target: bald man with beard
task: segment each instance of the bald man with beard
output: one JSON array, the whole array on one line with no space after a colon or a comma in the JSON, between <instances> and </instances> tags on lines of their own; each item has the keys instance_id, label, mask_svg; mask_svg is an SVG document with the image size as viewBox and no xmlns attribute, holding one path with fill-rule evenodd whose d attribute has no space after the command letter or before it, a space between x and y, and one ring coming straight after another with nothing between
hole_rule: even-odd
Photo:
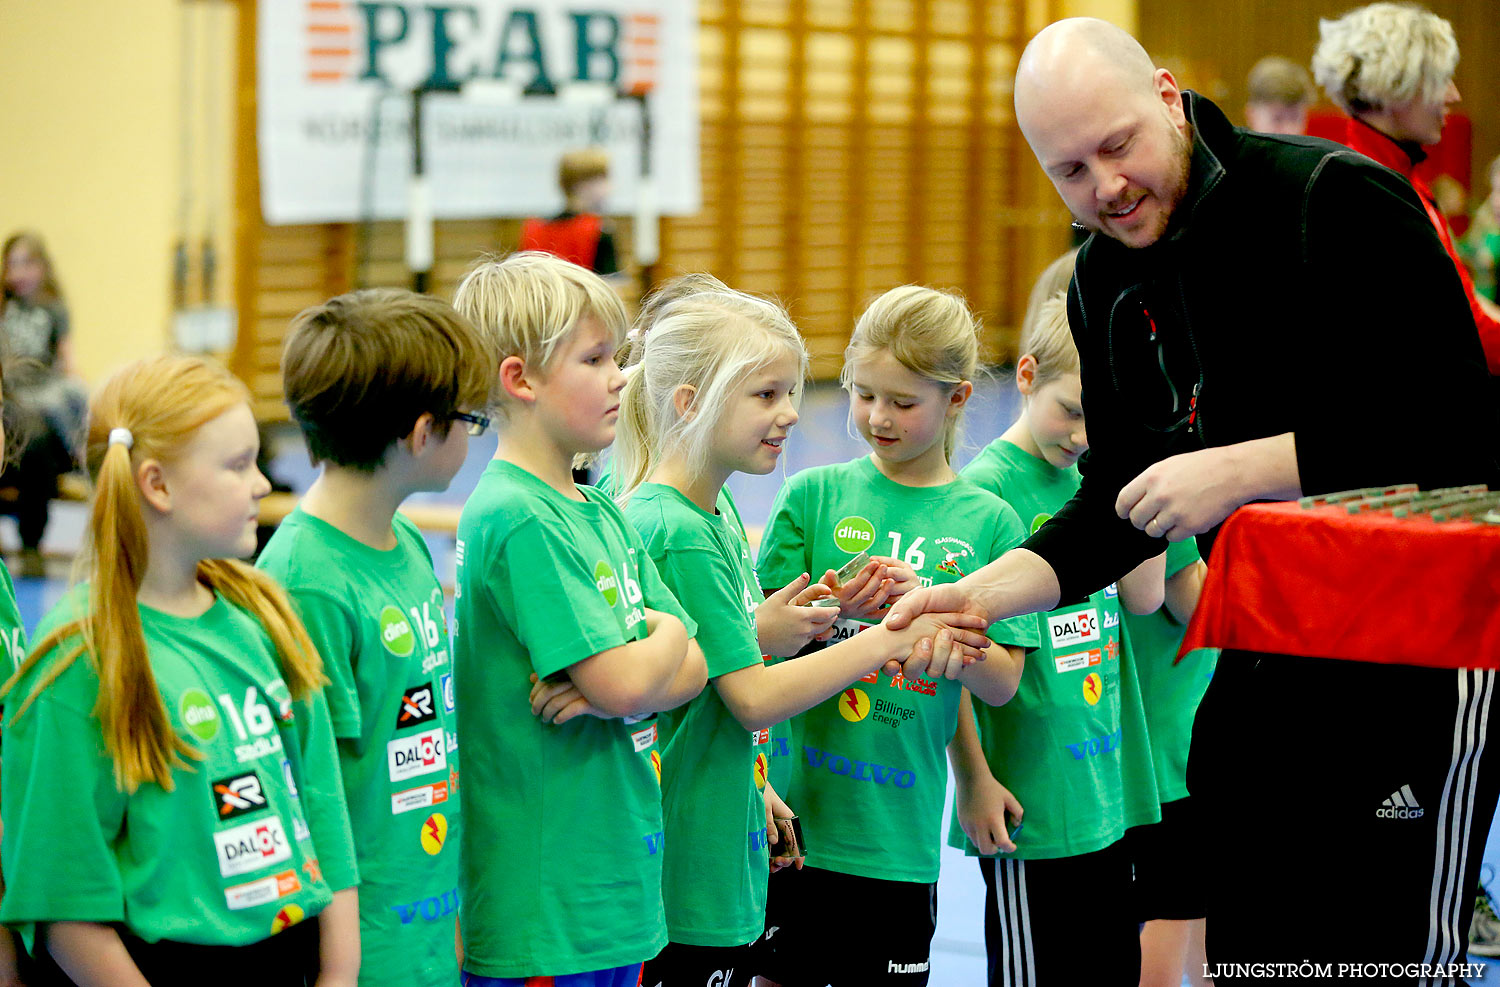
<instances>
[{"instance_id":1,"label":"bald man with beard","mask_svg":"<svg viewBox=\"0 0 1500 987\"><path fill-rule=\"evenodd\" d=\"M887 618L899 627L920 611L964 609L994 620L1082 599L1163 550L1165 541L1196 537L1206 558L1222 520L1243 503L1406 482L1432 487L1500 480L1484 358L1459 279L1408 182L1339 144L1237 130L1211 101L1180 87L1128 34L1100 20L1072 19L1052 24L1030 41L1017 68L1014 95L1019 128L1077 222L1093 232L1078 256L1068 313L1082 363L1082 396L1090 437L1079 493L1022 546L958 582L908 593ZM1188 780L1198 817L1210 963L1442 963L1462 961L1480 855L1500 785L1486 733L1495 699L1495 673L1225 651L1196 721ZM1044 957L1027 937L1047 916L1008 917L1001 908L1006 955L992 958L992 984L1075 983L1087 969L1087 951ZM1396 820L1379 811L1393 793L1410 791L1421 809ZM948 657L941 650L908 661L908 672L942 673ZM1074 916L1077 947L1088 938L1086 890ZM1352 618L1309 610L1295 619L1313 625Z\"/></svg>"}]
</instances>

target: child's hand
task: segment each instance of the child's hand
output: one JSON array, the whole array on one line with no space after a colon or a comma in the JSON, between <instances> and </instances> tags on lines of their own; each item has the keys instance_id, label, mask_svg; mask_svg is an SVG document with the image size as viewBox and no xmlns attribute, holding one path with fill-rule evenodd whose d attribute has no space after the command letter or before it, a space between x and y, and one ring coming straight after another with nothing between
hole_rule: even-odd
<instances>
[{"instance_id":1,"label":"child's hand","mask_svg":"<svg viewBox=\"0 0 1500 987\"><path fill-rule=\"evenodd\" d=\"M984 631L987 625L981 616L961 613L924 613L909 626L899 631L892 631L882 623L879 628L891 636L890 646L894 651L883 670L892 677L899 673L907 678L956 679L963 668L975 661L983 659L991 643Z\"/></svg>"},{"instance_id":2,"label":"child's hand","mask_svg":"<svg viewBox=\"0 0 1500 987\"><path fill-rule=\"evenodd\" d=\"M998 852L1010 853L1016 851L1016 843L1011 839L1006 817L1008 812L1019 830L1024 810L1016 797L986 771L979 771L980 777L965 785L958 785L956 793L956 806L959 823L964 833L981 855L992 855Z\"/></svg>"},{"instance_id":3,"label":"child's hand","mask_svg":"<svg viewBox=\"0 0 1500 987\"><path fill-rule=\"evenodd\" d=\"M533 672L530 677L532 685L530 696L532 712L545 723L561 725L580 715L589 715L608 720L609 715L593 707L570 679L560 682L541 682Z\"/></svg>"},{"instance_id":4,"label":"child's hand","mask_svg":"<svg viewBox=\"0 0 1500 987\"><path fill-rule=\"evenodd\" d=\"M779 796L768 781L763 791L763 799L765 804L768 840L771 845L780 844L780 834L776 819L791 819L796 815ZM778 856L774 854L770 858L770 871L774 873L789 866L794 866L799 870L803 868L806 856Z\"/></svg>"},{"instance_id":5,"label":"child's hand","mask_svg":"<svg viewBox=\"0 0 1500 987\"><path fill-rule=\"evenodd\" d=\"M804 572L785 587L770 595L755 611L755 621L759 646L763 654L779 657L789 657L798 653L812 640L825 640L833 634L833 622L840 616L838 608L821 608L806 606L812 600L828 596L832 592L822 583L809 584L810 576Z\"/></svg>"},{"instance_id":6,"label":"child's hand","mask_svg":"<svg viewBox=\"0 0 1500 987\"><path fill-rule=\"evenodd\" d=\"M886 576L886 568L882 562L873 558L861 570L846 583L839 584L836 570L828 569L820 581L831 590L841 603L840 615L848 618L865 619L879 619L891 598L891 589L895 582Z\"/></svg>"},{"instance_id":7,"label":"child's hand","mask_svg":"<svg viewBox=\"0 0 1500 987\"><path fill-rule=\"evenodd\" d=\"M907 562L891 557L872 556L872 561L881 563L885 568L885 576L893 581L887 603L893 602L902 595L920 587L920 579L912 566Z\"/></svg>"}]
</instances>

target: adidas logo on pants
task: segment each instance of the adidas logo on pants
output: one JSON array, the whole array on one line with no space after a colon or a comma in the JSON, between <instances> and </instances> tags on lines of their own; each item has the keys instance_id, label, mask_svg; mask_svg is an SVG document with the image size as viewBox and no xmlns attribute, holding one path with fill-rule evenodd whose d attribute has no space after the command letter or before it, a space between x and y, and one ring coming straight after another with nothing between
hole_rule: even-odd
<instances>
[{"instance_id":1,"label":"adidas logo on pants","mask_svg":"<svg viewBox=\"0 0 1500 987\"><path fill-rule=\"evenodd\" d=\"M1383 801L1381 807L1377 809L1377 817L1387 819L1414 819L1422 817L1424 810L1418 803L1409 785L1403 785L1400 790L1394 793Z\"/></svg>"}]
</instances>

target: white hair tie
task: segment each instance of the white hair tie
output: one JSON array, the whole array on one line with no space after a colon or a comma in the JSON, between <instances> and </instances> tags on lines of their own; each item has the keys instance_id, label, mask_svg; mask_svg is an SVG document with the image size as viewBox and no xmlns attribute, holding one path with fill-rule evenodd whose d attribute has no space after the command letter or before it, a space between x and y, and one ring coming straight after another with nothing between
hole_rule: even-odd
<instances>
[{"instance_id":1,"label":"white hair tie","mask_svg":"<svg viewBox=\"0 0 1500 987\"><path fill-rule=\"evenodd\" d=\"M111 429L107 442L111 446L118 444L122 445L129 451L133 446L133 435L128 428L119 427Z\"/></svg>"}]
</instances>

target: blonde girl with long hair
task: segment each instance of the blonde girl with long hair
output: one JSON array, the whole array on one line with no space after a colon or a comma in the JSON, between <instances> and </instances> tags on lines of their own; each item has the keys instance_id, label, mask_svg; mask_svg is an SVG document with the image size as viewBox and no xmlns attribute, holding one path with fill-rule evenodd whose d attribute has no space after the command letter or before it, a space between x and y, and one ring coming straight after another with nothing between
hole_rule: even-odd
<instances>
[{"instance_id":1,"label":"blonde girl with long hair","mask_svg":"<svg viewBox=\"0 0 1500 987\"><path fill-rule=\"evenodd\" d=\"M255 465L259 439L245 387L221 368L195 358L164 356L135 363L111 377L90 404L86 462L96 487L88 529L87 575L42 622L31 654L5 687L3 841L8 883L0 920L23 929L42 963L49 956L76 985L135 987L211 979L218 984L264 984L269 970L287 984L353 985L359 958L355 865L318 657L280 587L239 560L254 550L257 504L270 487Z\"/></svg>"},{"instance_id":2,"label":"blonde girl with long hair","mask_svg":"<svg viewBox=\"0 0 1500 987\"><path fill-rule=\"evenodd\" d=\"M736 472L766 474L774 470L797 416L798 396L809 358L796 327L777 304L739 292L707 285L667 304L651 327L623 394L615 451L620 500L667 584L697 623L711 686L677 713L662 761L663 811L666 834L663 885L670 945L646 967L643 982L670 985L748 983L755 961L749 947L762 935L770 848L782 840L775 818L792 815L768 783L769 731L775 724L827 698L940 631L975 649L985 643L977 621L951 616L957 630L937 620L899 636L879 629L806 658L767 665L758 640L755 613L761 599L745 532L737 518L719 508L724 482Z\"/></svg>"},{"instance_id":3,"label":"blonde girl with long hair","mask_svg":"<svg viewBox=\"0 0 1500 987\"><path fill-rule=\"evenodd\" d=\"M802 573L784 587L771 594L757 607L755 618L758 641L763 654L772 657L789 657L798 653L813 640L826 640L831 634L836 613L829 608L808 606L812 601L827 595L828 591L812 581L809 574ZM628 371L642 359L646 339L654 327L677 301L695 294L735 293L710 273L690 272L670 279L653 290L643 301L627 340L617 355L620 365ZM790 774L790 753L787 738L772 735L771 772L772 784L782 784ZM730 488L726 484L720 490L717 506L720 513L731 515L737 524L743 525ZM608 491L614 491L613 469L616 461L612 459L599 480L599 486Z\"/></svg>"},{"instance_id":4,"label":"blonde girl with long hair","mask_svg":"<svg viewBox=\"0 0 1500 987\"><path fill-rule=\"evenodd\" d=\"M798 748L787 801L798 808L813 855L803 871L781 874L772 882L768 924L778 926L764 973L780 984L926 984L933 931L946 777L944 758L966 686L989 703L1002 704L1016 691L1026 650L1038 644L1030 621L1011 621L987 627L982 661L964 664L939 635L924 675L904 676L898 666L868 668L792 722ZM954 580L1020 543L1025 534L1014 511L998 498L961 479L951 465L961 418L978 374L978 323L963 299L954 293L908 284L878 296L859 318L846 351L842 380L849 395L851 420L871 452L850 462L806 470L793 476L777 496L762 547L758 573L763 586L776 586L795 572L820 572L841 606L833 642L854 642L889 630L878 623L892 594L918 585ZM851 954L828 951L823 936L877 927L886 931ZM839 579L868 555L871 560L859 575ZM828 934L825 923L836 916L837 928Z\"/></svg>"}]
</instances>

